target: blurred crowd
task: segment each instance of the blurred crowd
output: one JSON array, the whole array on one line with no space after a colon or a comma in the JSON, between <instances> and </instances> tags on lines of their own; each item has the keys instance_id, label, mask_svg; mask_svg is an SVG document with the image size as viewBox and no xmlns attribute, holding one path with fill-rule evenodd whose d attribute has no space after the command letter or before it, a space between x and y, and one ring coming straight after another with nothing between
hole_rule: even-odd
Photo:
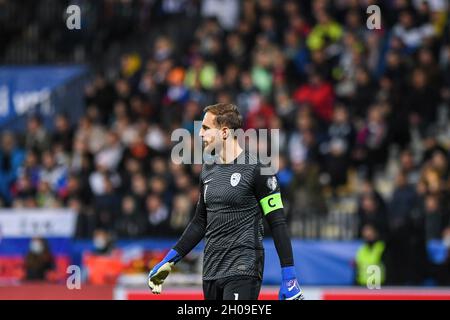
<instances>
[{"instance_id":1,"label":"blurred crowd","mask_svg":"<svg viewBox=\"0 0 450 320\"><path fill-rule=\"evenodd\" d=\"M193 121L202 119L202 107L218 102L232 102L238 106L244 118L245 128L263 128L280 129L280 168L278 176L285 200L290 225L304 215L327 215L327 198L357 197L358 238L373 233L387 243L399 262L396 279L418 275L405 276L404 266L426 264L425 242L431 239L442 239L450 248L449 163L450 131L447 114L450 101L450 31L448 2L443 0L358 1L354 0L281 1L271 0L140 0L110 0L90 2L72 1L82 7L82 32L68 36L52 19L55 9L29 12L22 18L33 22L20 41L13 42L19 28L17 22L0 29L0 36L7 44L0 53L7 62L19 46L36 49L34 59L59 61L70 56L89 64L94 72L85 92L86 112L74 127L64 114L57 115L52 130L43 126L38 115L31 116L22 137L3 132L0 150L0 194L4 207L70 207L80 213L77 233L78 237L92 237L96 229L108 230L122 239L152 236L172 236L180 234L192 216L198 196L199 165L177 165L170 161L170 134L174 129L184 128L194 133ZM370 30L367 26L367 6L377 4L381 13L381 29ZM393 187L389 195L378 192L375 181L381 174ZM14 12L14 2L0 0L0 7L10 7L10 15L0 16L4 26ZM39 39L45 32L47 49L43 50L30 39ZM393 158L396 170L388 170L388 164ZM375 232L362 232L370 226ZM353 176L358 183L355 189Z\"/></svg>"}]
</instances>

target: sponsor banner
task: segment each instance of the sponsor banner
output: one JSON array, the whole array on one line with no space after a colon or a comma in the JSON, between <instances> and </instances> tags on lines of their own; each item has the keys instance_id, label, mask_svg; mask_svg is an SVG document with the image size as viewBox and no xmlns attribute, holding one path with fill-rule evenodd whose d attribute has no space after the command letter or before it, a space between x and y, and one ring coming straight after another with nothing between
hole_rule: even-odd
<instances>
[{"instance_id":1,"label":"sponsor banner","mask_svg":"<svg viewBox=\"0 0 450 320\"><path fill-rule=\"evenodd\" d=\"M0 244L3 239L14 238L47 237L63 237L72 238L75 232L77 215L74 211L67 209L0 209Z\"/></svg>"},{"instance_id":2,"label":"sponsor banner","mask_svg":"<svg viewBox=\"0 0 450 320\"><path fill-rule=\"evenodd\" d=\"M85 75L87 69L83 66L14 66L12 67L0 67L0 127L12 125L15 122L31 112L38 113L46 120L52 117L55 113L63 111L68 113L71 118L81 111L83 104L82 95L83 86L74 83Z\"/></svg>"}]
</instances>

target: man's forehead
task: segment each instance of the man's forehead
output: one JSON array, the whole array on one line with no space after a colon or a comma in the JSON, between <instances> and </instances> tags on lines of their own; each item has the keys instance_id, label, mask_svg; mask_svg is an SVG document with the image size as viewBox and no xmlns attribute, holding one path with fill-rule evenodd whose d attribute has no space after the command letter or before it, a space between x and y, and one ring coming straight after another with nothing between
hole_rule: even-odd
<instances>
[{"instance_id":1,"label":"man's forehead","mask_svg":"<svg viewBox=\"0 0 450 320\"><path fill-rule=\"evenodd\" d=\"M211 128L216 126L215 123L215 115L209 112L206 112L203 119L203 125L207 125L207 126L211 127Z\"/></svg>"}]
</instances>

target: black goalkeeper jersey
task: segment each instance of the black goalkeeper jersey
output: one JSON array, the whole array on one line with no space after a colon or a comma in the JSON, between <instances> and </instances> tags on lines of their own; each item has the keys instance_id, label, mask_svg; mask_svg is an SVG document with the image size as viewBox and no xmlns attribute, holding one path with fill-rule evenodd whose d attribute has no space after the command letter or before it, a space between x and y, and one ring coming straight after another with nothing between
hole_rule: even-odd
<instances>
[{"instance_id":1,"label":"black goalkeeper jersey","mask_svg":"<svg viewBox=\"0 0 450 320\"><path fill-rule=\"evenodd\" d=\"M224 164L204 165L201 175L202 200L206 211L207 221L203 268L203 280L210 280L235 275L249 275L261 277L264 262L262 242L263 236L263 227L262 216L255 190L255 177L259 170L255 159L250 159L251 155L242 152L235 161L239 163L240 157L246 157L245 164Z\"/></svg>"},{"instance_id":2,"label":"black goalkeeper jersey","mask_svg":"<svg viewBox=\"0 0 450 320\"><path fill-rule=\"evenodd\" d=\"M213 280L231 276L244 275L254 276L262 279L264 263L264 251L262 243L264 230L262 217L282 208L281 196L276 178L272 175L266 175L261 171L262 165L257 161L255 156L243 151L231 164L204 164L202 170L200 178L200 196L194 220L195 224L187 228L181 239L188 237L195 233L204 236L205 242L203 266L203 280ZM184 256L190 248L186 250L180 242L173 248ZM200 236L191 242L195 243L200 240ZM289 260L286 264L292 264Z\"/></svg>"}]
</instances>

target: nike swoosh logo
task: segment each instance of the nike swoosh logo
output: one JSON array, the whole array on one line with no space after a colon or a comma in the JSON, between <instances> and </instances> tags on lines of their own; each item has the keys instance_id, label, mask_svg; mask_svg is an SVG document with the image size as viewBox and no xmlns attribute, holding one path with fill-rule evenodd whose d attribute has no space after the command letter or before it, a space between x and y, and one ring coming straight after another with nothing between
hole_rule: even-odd
<instances>
[{"instance_id":1,"label":"nike swoosh logo","mask_svg":"<svg viewBox=\"0 0 450 320\"><path fill-rule=\"evenodd\" d=\"M208 179L210 180L205 180L204 183L205 184L213 180L214 179Z\"/></svg>"},{"instance_id":2,"label":"nike swoosh logo","mask_svg":"<svg viewBox=\"0 0 450 320\"><path fill-rule=\"evenodd\" d=\"M293 290L296 286L295 283L294 285L288 288L288 290L289 292Z\"/></svg>"}]
</instances>

